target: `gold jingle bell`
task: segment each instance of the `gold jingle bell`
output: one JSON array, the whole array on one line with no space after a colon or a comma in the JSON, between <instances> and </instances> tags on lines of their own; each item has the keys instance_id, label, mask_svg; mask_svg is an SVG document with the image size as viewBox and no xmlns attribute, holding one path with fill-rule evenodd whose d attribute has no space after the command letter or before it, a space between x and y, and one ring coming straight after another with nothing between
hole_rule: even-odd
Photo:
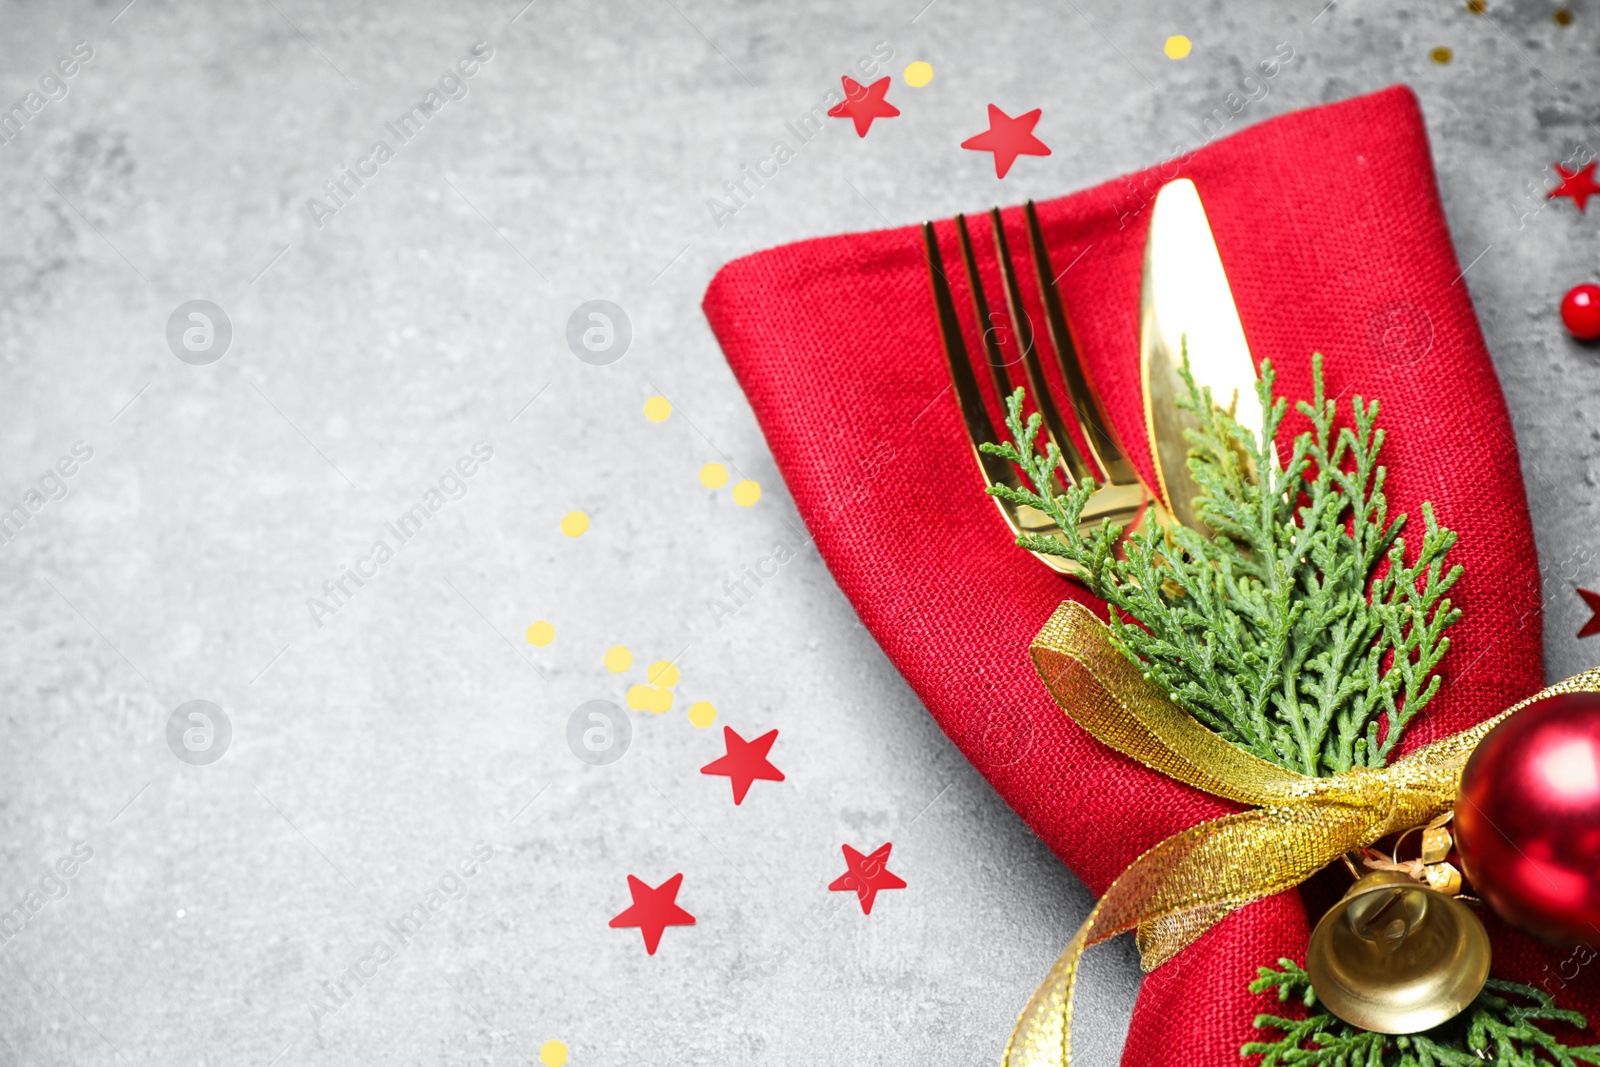
<instances>
[{"instance_id":1,"label":"gold jingle bell","mask_svg":"<svg viewBox=\"0 0 1600 1067\"><path fill-rule=\"evenodd\" d=\"M1387 1034L1411 1034L1437 1027L1463 1010L1486 984L1490 965L1490 946L1486 931L1472 911L1458 900L1427 887L1399 871L1378 870L1363 876L1317 925L1309 944L1307 970L1318 1001L1339 1018L1362 1029Z\"/></svg>"}]
</instances>

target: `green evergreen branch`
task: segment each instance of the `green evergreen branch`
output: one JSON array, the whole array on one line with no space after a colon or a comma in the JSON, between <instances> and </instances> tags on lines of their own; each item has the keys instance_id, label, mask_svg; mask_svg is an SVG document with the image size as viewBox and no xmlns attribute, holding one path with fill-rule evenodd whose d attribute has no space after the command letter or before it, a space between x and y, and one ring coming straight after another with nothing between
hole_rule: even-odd
<instances>
[{"instance_id":1,"label":"green evergreen branch","mask_svg":"<svg viewBox=\"0 0 1600 1067\"><path fill-rule=\"evenodd\" d=\"M1023 416L1025 396L1020 388L1007 400L1008 443L981 446L1018 467L1028 488L992 485L990 494L1046 513L1060 528L1059 536L1022 534L1019 546L1078 563L1090 590L1111 605L1110 626L1117 646L1201 723L1247 751L1305 774L1323 775L1387 762L1406 726L1439 692L1438 666L1450 643L1444 632L1460 617L1447 595L1462 571L1443 562L1457 535L1439 526L1430 505L1423 505L1425 530L1415 555L1408 563L1404 515L1388 517L1384 468L1376 461L1385 435L1376 425L1379 405L1354 398L1349 426L1338 424L1336 403L1325 397L1321 354L1313 355L1314 399L1295 405L1311 427L1279 448L1287 401L1273 396L1274 369L1264 361L1257 389L1264 415L1259 434L1241 425L1190 374L1185 353L1183 408L1195 414L1200 427L1190 433L1189 467L1200 490L1195 507L1211 534L1176 526L1163 531L1153 523L1131 538L1114 522L1080 531L1079 520L1096 486L1091 479L1074 485L1053 442L1039 452L1040 415Z\"/></svg>"},{"instance_id":2,"label":"green evergreen branch","mask_svg":"<svg viewBox=\"0 0 1600 1067\"><path fill-rule=\"evenodd\" d=\"M1465 1011L1439 1027L1419 1034L1395 1036L1360 1030L1319 1009L1307 973L1293 961L1280 958L1278 970L1264 966L1250 988L1255 993L1276 992L1280 1002L1296 1000L1307 1009L1303 1019L1262 1013L1253 1022L1257 1030L1278 1032L1275 1040L1246 1043L1241 1049L1242 1057L1261 1056L1259 1067L1481 1067L1486 1060L1508 1067L1577 1067L1581 1064L1600 1064L1600 1045L1568 1046L1536 1024L1548 1022L1586 1029L1586 1020L1580 1013L1559 1009L1545 990L1492 978Z\"/></svg>"}]
</instances>

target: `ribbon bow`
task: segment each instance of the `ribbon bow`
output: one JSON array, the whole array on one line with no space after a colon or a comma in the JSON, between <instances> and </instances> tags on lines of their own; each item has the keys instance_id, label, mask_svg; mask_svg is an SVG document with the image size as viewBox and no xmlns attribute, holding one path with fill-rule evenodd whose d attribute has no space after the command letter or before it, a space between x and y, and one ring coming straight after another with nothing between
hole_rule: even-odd
<instances>
[{"instance_id":1,"label":"ribbon bow","mask_svg":"<svg viewBox=\"0 0 1600 1067\"><path fill-rule=\"evenodd\" d=\"M1326 778L1302 775L1245 752L1199 724L1111 643L1109 629L1086 607L1071 601L1058 608L1029 649L1036 669L1059 706L1099 741L1174 779L1254 809L1203 823L1163 840L1132 863L1098 901L1021 1014L1006 1049L1003 1067L1067 1067L1071 1062L1071 999L1079 958L1088 947L1135 929L1144 971L1153 971L1234 910L1299 884L1347 852L1370 845L1387 834L1423 824L1453 807L1464 764L1481 738L1501 720L1540 698L1572 690L1600 691L1600 667L1546 689L1478 726L1435 742L1383 768L1358 767Z\"/></svg>"}]
</instances>

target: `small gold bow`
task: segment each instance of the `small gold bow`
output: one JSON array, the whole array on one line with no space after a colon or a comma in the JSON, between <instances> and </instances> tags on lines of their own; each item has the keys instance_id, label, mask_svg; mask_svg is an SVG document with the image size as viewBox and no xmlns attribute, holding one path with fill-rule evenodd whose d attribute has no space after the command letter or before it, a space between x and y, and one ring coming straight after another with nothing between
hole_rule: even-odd
<instances>
[{"instance_id":1,"label":"small gold bow","mask_svg":"<svg viewBox=\"0 0 1600 1067\"><path fill-rule=\"evenodd\" d=\"M1203 823L1167 838L1133 861L1099 900L1020 1015L1006 1050L1003 1067L1067 1067L1071 1062L1071 997L1079 959L1086 947L1135 930L1144 971L1151 972L1237 908L1297 885L1347 852L1366 847L1387 834L1419 826L1452 808L1465 762L1480 739L1498 722L1540 698L1569 691L1600 691L1600 667L1548 688L1474 728L1435 742L1383 768L1358 767L1326 778L1302 775L1249 754L1201 726L1112 645L1109 629L1085 606L1070 601L1059 607L1031 645L1033 664L1060 707L1099 741L1174 779L1254 808Z\"/></svg>"}]
</instances>

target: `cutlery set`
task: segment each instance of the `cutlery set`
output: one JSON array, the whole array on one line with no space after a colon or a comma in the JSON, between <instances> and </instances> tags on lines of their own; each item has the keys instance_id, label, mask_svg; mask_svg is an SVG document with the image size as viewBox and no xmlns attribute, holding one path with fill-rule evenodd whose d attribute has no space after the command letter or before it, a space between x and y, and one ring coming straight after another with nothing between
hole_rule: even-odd
<instances>
[{"instance_id":1,"label":"cutlery set","mask_svg":"<svg viewBox=\"0 0 1600 1067\"><path fill-rule=\"evenodd\" d=\"M1006 319L994 311L980 273L966 216L954 218L961 261L996 402L1001 405L1020 383L1040 415L1047 440L1061 450L1061 476L1069 487L1091 477L1097 487L1082 512L1081 533L1113 521L1132 534L1148 523L1180 524L1204 531L1192 503L1198 491L1187 467L1187 431L1200 425L1195 415L1178 407L1185 350L1195 382L1246 427L1260 427L1263 414L1255 391L1256 371L1215 241L1196 186L1187 178L1165 184L1155 198L1145 244L1140 299L1140 361L1145 423L1157 484L1146 486L1131 464L1082 361L1033 202L1023 206L1029 255L1065 407L1057 403L1022 292L1000 209L989 211L989 227L999 269ZM1008 461L980 450L983 443L1001 444L972 358L933 223L927 222L923 234L934 303L951 380L978 469L986 483L1019 487L1019 476ZM1055 522L1035 508L994 497L1010 532L1060 536ZM1032 554L1057 573L1072 575L1076 565L1058 556ZM1009 323L1011 343L1003 346L996 335ZM1013 382L1015 365L1020 364L1024 382Z\"/></svg>"}]
</instances>

